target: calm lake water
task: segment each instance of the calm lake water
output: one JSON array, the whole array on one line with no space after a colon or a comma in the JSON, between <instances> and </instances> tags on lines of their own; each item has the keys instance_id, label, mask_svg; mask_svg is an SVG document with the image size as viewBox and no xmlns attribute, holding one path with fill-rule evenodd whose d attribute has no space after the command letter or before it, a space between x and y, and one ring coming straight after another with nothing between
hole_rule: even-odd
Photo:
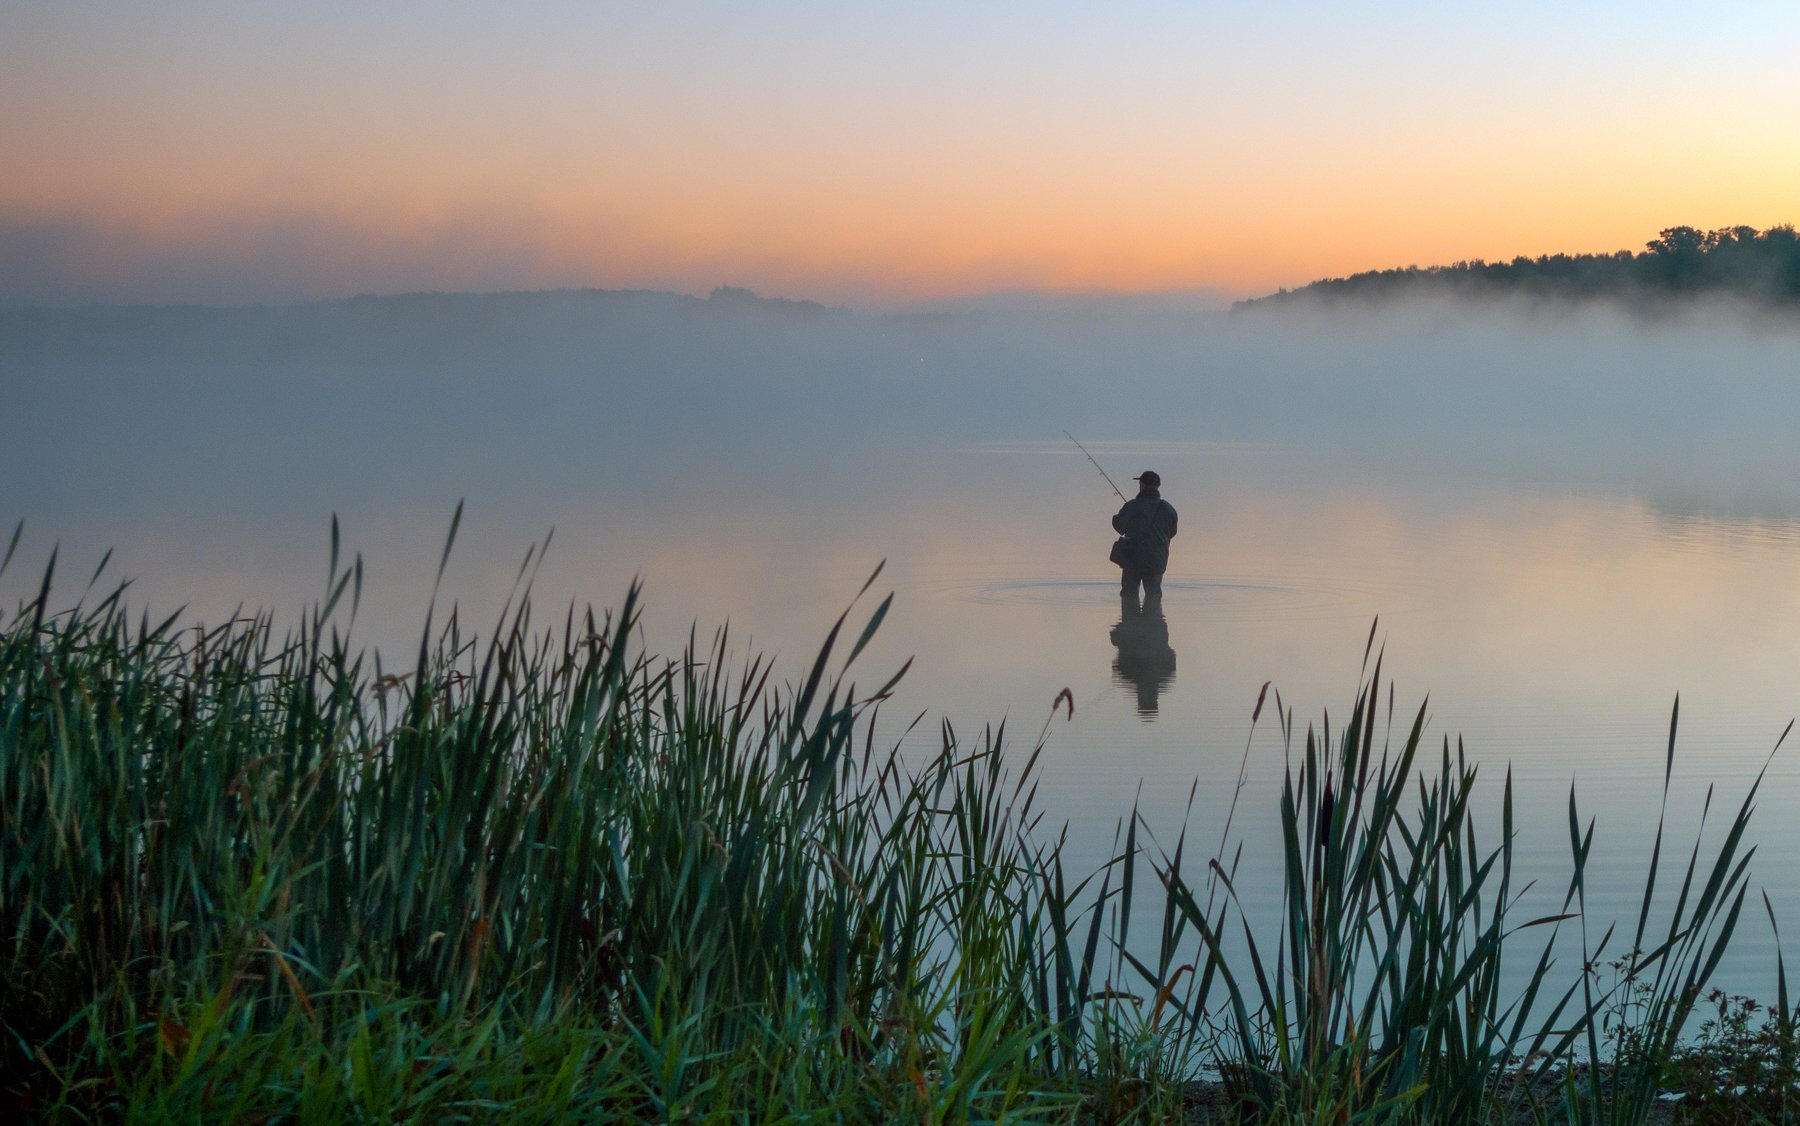
<instances>
[{"instance_id":1,"label":"calm lake water","mask_svg":"<svg viewBox=\"0 0 1800 1126\"><path fill-rule=\"evenodd\" d=\"M774 651L793 680L872 569L887 564L860 614L892 589L896 604L857 676L871 686L917 657L885 719L927 751L943 719L968 736L1002 720L1021 761L1047 723L1040 795L1048 826L1067 823L1077 868L1100 862L1134 803L1169 842L1185 820L1211 849L1249 740L1249 780L1236 823L1253 911L1273 894L1274 816L1284 753L1272 705L1252 734L1251 711L1266 680L1304 726L1349 715L1372 623L1403 723L1427 700L1431 745L1462 739L1496 813L1505 771L1514 776L1524 865L1558 895L1568 876L1567 791L1597 820L1594 911L1634 916L1658 811L1671 705L1682 700L1670 832L1690 841L1710 786L1715 826L1727 820L1800 704L1800 324L1719 307L1672 314L1455 307L1228 314L1161 302L1077 300L950 305L889 315L646 293L368 299L285 309L0 311L0 374L7 423L0 451L0 521L25 520L20 556L0 585L8 609L32 586L54 543L70 600L109 546L138 603L216 623L242 604L297 614L323 591L331 514L369 567L359 634L403 662L416 637L453 507L468 504L445 590L475 622L497 614L528 547L556 529L534 590L543 622L560 622L568 602L617 605L635 576L645 582L645 643L663 652L729 621L736 652ZM1160 622L1122 621L1107 521L1119 501L1062 431L1079 436L1118 483L1153 467L1181 515ZM1791 933L1800 933L1800 745L1776 754L1758 804L1754 875ZM1774 990L1768 922L1748 910L1721 985L1765 997ZM1067 687L1075 715L1051 718L1051 700Z\"/></svg>"}]
</instances>

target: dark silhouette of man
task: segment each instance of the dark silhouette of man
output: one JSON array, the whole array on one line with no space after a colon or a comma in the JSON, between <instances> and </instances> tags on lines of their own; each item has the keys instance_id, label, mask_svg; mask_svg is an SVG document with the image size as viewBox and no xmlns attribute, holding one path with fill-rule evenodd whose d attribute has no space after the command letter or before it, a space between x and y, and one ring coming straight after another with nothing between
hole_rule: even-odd
<instances>
[{"instance_id":1,"label":"dark silhouette of man","mask_svg":"<svg viewBox=\"0 0 1800 1126\"><path fill-rule=\"evenodd\" d=\"M1155 471L1147 471L1133 479L1139 481L1139 494L1126 502L1112 519L1113 528L1124 539L1115 552L1115 560L1122 569L1121 595L1133 608L1137 604L1140 588L1144 598L1160 602L1162 577L1167 567L1170 541L1177 531L1177 512L1160 494L1160 477Z\"/></svg>"},{"instance_id":2,"label":"dark silhouette of man","mask_svg":"<svg viewBox=\"0 0 1800 1126\"><path fill-rule=\"evenodd\" d=\"M1168 625L1160 606L1153 598L1140 608L1134 597L1124 597L1122 601L1120 621L1110 630L1110 639L1117 649L1112 668L1118 682L1136 690L1138 716L1147 721L1156 717L1160 692L1172 684L1175 675L1176 655L1169 643Z\"/></svg>"}]
</instances>

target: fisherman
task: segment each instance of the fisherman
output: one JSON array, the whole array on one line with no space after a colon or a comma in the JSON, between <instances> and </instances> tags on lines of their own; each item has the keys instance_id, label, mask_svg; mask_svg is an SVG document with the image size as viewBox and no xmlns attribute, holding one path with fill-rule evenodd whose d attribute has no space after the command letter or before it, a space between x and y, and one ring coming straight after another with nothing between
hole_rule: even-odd
<instances>
[{"instance_id":1,"label":"fisherman","mask_svg":"<svg viewBox=\"0 0 1800 1126\"><path fill-rule=\"evenodd\" d=\"M1140 483L1137 497L1126 502L1112 519L1113 528L1122 538L1115 546L1112 560L1122 568L1121 596L1132 605L1137 605L1140 587L1146 600L1160 602L1162 577L1168 562L1170 540L1177 531L1177 512L1160 494L1160 477L1155 471L1146 471L1133 479Z\"/></svg>"}]
</instances>

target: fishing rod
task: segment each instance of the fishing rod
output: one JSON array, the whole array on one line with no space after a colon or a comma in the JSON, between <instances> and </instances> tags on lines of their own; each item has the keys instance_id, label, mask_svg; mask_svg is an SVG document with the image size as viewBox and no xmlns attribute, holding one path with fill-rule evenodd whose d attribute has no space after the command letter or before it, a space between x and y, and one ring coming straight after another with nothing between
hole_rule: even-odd
<instances>
[{"instance_id":1,"label":"fishing rod","mask_svg":"<svg viewBox=\"0 0 1800 1126\"><path fill-rule=\"evenodd\" d=\"M1121 500L1128 502L1127 498L1093 456L1070 432L1065 429L1064 433L1087 458Z\"/></svg>"},{"instance_id":2,"label":"fishing rod","mask_svg":"<svg viewBox=\"0 0 1800 1126\"><path fill-rule=\"evenodd\" d=\"M1090 452L1065 428L1064 433L1079 449L1123 502L1129 504L1130 500L1118 487ZM1169 543L1169 535L1164 533L1154 522L1153 517L1149 524L1150 531L1155 535L1158 542L1165 546Z\"/></svg>"}]
</instances>

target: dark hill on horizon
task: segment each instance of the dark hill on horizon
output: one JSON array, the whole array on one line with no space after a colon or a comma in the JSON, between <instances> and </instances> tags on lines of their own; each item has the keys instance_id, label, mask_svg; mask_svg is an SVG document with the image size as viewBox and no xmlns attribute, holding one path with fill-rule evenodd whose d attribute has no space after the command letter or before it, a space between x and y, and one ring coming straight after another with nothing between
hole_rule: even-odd
<instances>
[{"instance_id":1,"label":"dark hill on horizon","mask_svg":"<svg viewBox=\"0 0 1800 1126\"><path fill-rule=\"evenodd\" d=\"M1791 224L1760 231L1747 225L1705 231L1689 226L1666 227L1637 254L1624 249L1610 254L1557 254L1492 263L1477 258L1444 265L1367 271L1340 278L1321 279L1299 288L1235 303L1234 308L1326 301L1384 301L1403 298L1442 296L1481 298L1510 295L1573 301L1604 299L1650 302L1718 294L1776 306L1800 306L1800 236Z\"/></svg>"}]
</instances>

